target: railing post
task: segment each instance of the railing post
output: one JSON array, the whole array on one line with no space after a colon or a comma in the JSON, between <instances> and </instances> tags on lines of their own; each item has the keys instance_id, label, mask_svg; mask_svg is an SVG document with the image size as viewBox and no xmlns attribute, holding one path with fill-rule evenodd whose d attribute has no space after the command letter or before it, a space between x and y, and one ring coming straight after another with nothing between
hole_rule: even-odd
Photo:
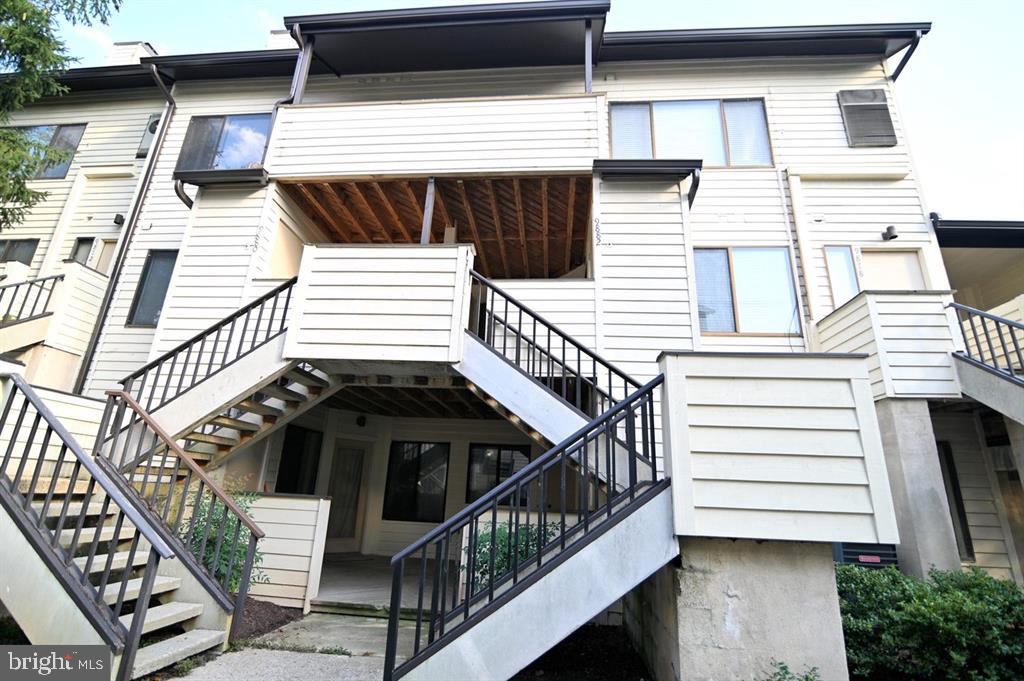
<instances>
[{"instance_id":1,"label":"railing post","mask_svg":"<svg viewBox=\"0 0 1024 681\"><path fill-rule=\"evenodd\" d=\"M142 582L133 617L131 626L126 639L117 675L118 681L131 681L135 656L138 648L153 586L156 575L159 558L158 554L151 550L142 578Z\"/></svg>"},{"instance_id":2,"label":"railing post","mask_svg":"<svg viewBox=\"0 0 1024 681\"><path fill-rule=\"evenodd\" d=\"M399 624L401 605L403 570L404 559L399 559L391 565L393 569L388 630L384 666L384 681L390 681L394 678L394 674L397 651Z\"/></svg>"},{"instance_id":3,"label":"railing post","mask_svg":"<svg viewBox=\"0 0 1024 681\"><path fill-rule=\"evenodd\" d=\"M254 535L250 533L250 537L245 560L236 596L229 636L229 642L234 642L241 622L250 582L258 538Z\"/></svg>"}]
</instances>

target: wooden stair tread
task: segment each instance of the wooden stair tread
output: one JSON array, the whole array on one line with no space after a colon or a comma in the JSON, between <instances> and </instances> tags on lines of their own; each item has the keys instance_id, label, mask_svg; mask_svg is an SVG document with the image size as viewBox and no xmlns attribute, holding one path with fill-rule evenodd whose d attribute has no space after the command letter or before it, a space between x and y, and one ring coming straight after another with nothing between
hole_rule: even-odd
<instances>
[{"instance_id":1,"label":"wooden stair tread","mask_svg":"<svg viewBox=\"0 0 1024 681\"><path fill-rule=\"evenodd\" d=\"M235 405L235 408L248 412L264 416L269 416L278 417L283 416L284 411L275 407L265 404L254 399L245 399Z\"/></svg>"},{"instance_id":2,"label":"wooden stair tread","mask_svg":"<svg viewBox=\"0 0 1024 681\"><path fill-rule=\"evenodd\" d=\"M301 403L307 401L307 396L293 390L271 383L261 388L258 392L281 400L287 402Z\"/></svg>"},{"instance_id":3,"label":"wooden stair tread","mask_svg":"<svg viewBox=\"0 0 1024 681\"><path fill-rule=\"evenodd\" d=\"M239 439L227 437L223 436L197 432L191 432L182 439L225 447L233 447L239 445Z\"/></svg>"},{"instance_id":4,"label":"wooden stair tread","mask_svg":"<svg viewBox=\"0 0 1024 681\"><path fill-rule=\"evenodd\" d=\"M258 432L262 425L255 423L223 415L219 415L210 420L209 423L242 432Z\"/></svg>"},{"instance_id":5,"label":"wooden stair tread","mask_svg":"<svg viewBox=\"0 0 1024 681\"><path fill-rule=\"evenodd\" d=\"M307 370L297 367L286 372L285 376L293 381L309 387L327 388L330 384L328 381Z\"/></svg>"}]
</instances>

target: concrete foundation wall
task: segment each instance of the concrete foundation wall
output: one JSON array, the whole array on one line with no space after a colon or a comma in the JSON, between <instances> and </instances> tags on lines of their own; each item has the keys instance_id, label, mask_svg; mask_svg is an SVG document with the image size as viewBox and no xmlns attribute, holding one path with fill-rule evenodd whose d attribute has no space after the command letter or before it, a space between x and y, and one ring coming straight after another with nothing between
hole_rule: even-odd
<instances>
[{"instance_id":1,"label":"concrete foundation wall","mask_svg":"<svg viewBox=\"0 0 1024 681\"><path fill-rule=\"evenodd\" d=\"M787 663L796 673L815 666L826 681L848 679L846 658L831 549L828 544L716 539L685 539L681 541L681 566L668 565L643 583L628 596L624 621L631 638L658 681L767 678L771 672L772 659Z\"/></svg>"}]
</instances>

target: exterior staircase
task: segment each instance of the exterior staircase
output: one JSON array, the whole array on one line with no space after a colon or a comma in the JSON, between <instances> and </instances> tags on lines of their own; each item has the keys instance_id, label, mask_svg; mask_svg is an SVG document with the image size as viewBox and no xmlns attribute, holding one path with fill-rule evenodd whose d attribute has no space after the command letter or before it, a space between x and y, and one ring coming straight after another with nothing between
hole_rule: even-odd
<instances>
[{"instance_id":1,"label":"exterior staircase","mask_svg":"<svg viewBox=\"0 0 1024 681\"><path fill-rule=\"evenodd\" d=\"M1024 323L956 303L951 302L950 306L956 313L964 341L964 350L954 353L956 368L962 391L977 401L1024 425Z\"/></svg>"}]
</instances>

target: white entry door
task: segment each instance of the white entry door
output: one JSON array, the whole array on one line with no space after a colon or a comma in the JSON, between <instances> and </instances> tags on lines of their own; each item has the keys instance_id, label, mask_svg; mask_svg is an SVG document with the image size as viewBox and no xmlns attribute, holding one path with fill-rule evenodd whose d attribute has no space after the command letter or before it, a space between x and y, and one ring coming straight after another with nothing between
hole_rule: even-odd
<instances>
[{"instance_id":1,"label":"white entry door","mask_svg":"<svg viewBox=\"0 0 1024 681\"><path fill-rule=\"evenodd\" d=\"M327 552L332 553L358 552L360 548L365 502L363 490L363 482L364 464L367 457L365 447L349 442L338 441L335 448L330 485L331 505L329 514L326 547Z\"/></svg>"},{"instance_id":2,"label":"white entry door","mask_svg":"<svg viewBox=\"0 0 1024 681\"><path fill-rule=\"evenodd\" d=\"M863 290L926 290L926 285L918 251L904 250L862 250Z\"/></svg>"}]
</instances>

